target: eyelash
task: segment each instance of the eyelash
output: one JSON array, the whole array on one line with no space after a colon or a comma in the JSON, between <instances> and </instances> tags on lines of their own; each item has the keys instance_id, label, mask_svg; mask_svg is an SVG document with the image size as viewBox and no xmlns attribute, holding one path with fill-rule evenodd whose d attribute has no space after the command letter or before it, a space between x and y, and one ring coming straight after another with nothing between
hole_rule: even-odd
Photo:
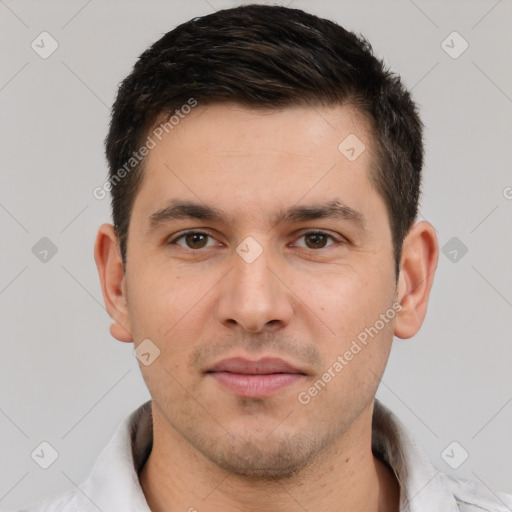
<instances>
[{"instance_id":1,"label":"eyelash","mask_svg":"<svg viewBox=\"0 0 512 512\"><path fill-rule=\"evenodd\" d=\"M332 235L324 231L318 230L314 230L312 231L308 231L303 233L299 238L302 238L308 235L322 235L327 237L333 240L334 244L328 245L329 246L313 249L306 247L300 247L303 249L314 251L318 251L322 249L328 249L326 248L331 247L337 243L343 243L343 240L338 240ZM168 241L168 245L178 245L177 241L189 235L197 234L198 235L204 235L213 238L209 233L194 230L190 230L182 233ZM194 249L187 247L182 248L197 252L208 248Z\"/></svg>"}]
</instances>

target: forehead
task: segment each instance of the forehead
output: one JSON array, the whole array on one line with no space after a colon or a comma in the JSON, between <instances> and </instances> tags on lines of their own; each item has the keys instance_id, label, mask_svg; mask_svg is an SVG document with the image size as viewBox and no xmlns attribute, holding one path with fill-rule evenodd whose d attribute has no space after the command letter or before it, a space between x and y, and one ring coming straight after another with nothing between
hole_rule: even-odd
<instances>
[{"instance_id":1,"label":"forehead","mask_svg":"<svg viewBox=\"0 0 512 512\"><path fill-rule=\"evenodd\" d=\"M151 134L156 136L156 150L149 155L148 160L156 158L166 144L192 144L197 148L205 147L218 153L226 151L233 154L251 150L264 151L273 151L284 154L288 151L290 156L307 155L320 151L335 159L341 155L339 145L348 135L356 136L371 147L369 124L367 115L351 105L313 106L292 106L278 109L260 108L250 108L235 104L226 103L201 105L200 102L196 107L187 109L186 113L171 116L172 123L168 123L166 118L160 119L156 124Z\"/></svg>"},{"instance_id":2,"label":"forehead","mask_svg":"<svg viewBox=\"0 0 512 512\"><path fill-rule=\"evenodd\" d=\"M210 204L239 213L253 206L274 215L276 207L300 202L303 197L314 203L329 201L329 194L346 203L342 194L359 196L356 202L364 203L372 191L369 179L371 141L366 118L351 106L319 107L292 107L279 110L257 110L229 104L203 106L199 104L166 131L150 132L156 144L146 158L144 165L144 179L134 206L141 206L148 217L160 206L177 197Z\"/></svg>"}]
</instances>

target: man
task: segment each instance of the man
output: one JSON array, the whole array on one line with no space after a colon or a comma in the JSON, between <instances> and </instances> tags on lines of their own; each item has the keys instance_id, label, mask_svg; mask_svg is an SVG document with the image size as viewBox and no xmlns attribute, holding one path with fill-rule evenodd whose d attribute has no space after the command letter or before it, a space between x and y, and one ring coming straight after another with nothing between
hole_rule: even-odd
<instances>
[{"instance_id":1,"label":"man","mask_svg":"<svg viewBox=\"0 0 512 512\"><path fill-rule=\"evenodd\" d=\"M111 334L120 341L133 342L152 399L128 417L99 458L88 480L80 487L32 509L71 511L260 511L503 511L512 508L512 498L473 483L454 479L435 471L396 417L374 398L388 359L393 337L410 338L419 330L424 319L438 257L435 229L427 222L416 222L423 156L422 127L415 105L397 77L372 55L369 43L335 24L295 9L250 5L191 20L165 35L142 55L120 87L106 143L114 224L100 226L94 251L105 302L112 319Z\"/></svg>"}]
</instances>

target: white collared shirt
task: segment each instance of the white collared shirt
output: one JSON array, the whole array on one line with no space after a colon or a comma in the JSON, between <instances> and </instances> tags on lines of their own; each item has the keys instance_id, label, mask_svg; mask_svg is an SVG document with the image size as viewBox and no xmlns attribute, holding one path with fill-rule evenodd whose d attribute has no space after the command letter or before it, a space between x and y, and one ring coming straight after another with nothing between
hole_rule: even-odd
<instances>
[{"instance_id":1,"label":"white collared shirt","mask_svg":"<svg viewBox=\"0 0 512 512\"><path fill-rule=\"evenodd\" d=\"M372 444L374 453L392 468L400 484L400 512L512 512L512 495L493 491L480 483L451 477L435 469L397 417L376 399L374 411L372 431ZM77 488L23 510L22 512L118 512L150 512L137 476L151 452L152 441L151 401L148 401L128 416L118 428L112 439L99 456L87 480Z\"/></svg>"}]
</instances>

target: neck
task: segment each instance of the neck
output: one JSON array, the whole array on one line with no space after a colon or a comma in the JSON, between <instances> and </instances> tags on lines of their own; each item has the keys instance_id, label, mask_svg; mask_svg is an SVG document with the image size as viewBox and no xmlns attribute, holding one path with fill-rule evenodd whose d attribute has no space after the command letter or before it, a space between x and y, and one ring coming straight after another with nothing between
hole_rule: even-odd
<instances>
[{"instance_id":1,"label":"neck","mask_svg":"<svg viewBox=\"0 0 512 512\"><path fill-rule=\"evenodd\" d=\"M293 476L282 480L259 480L229 473L211 462L198 452L181 436L173 430L153 404L153 448L146 464L140 474L141 485L152 512L169 512L195 509L202 512L225 511L260 511L264 502L266 509L282 512L305 510L327 511L334 510L362 510L370 512L394 512L398 511L399 491L398 484L390 469L374 457L371 448L371 419L373 405L363 412L353 423L350 430L336 440L312 461L309 466Z\"/></svg>"}]
</instances>

